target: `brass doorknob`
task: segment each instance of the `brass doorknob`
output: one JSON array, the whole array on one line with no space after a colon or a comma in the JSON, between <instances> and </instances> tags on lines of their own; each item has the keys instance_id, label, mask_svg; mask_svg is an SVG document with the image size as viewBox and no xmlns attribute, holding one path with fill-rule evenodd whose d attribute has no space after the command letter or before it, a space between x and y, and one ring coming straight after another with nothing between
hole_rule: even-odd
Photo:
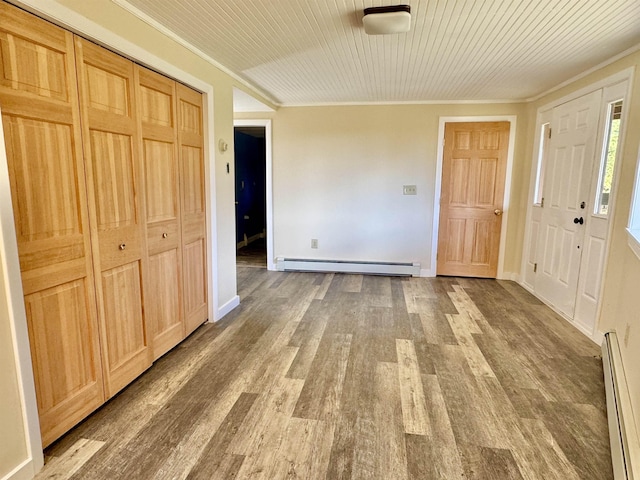
<instances>
[{"instance_id":1,"label":"brass doorknob","mask_svg":"<svg viewBox=\"0 0 640 480\"><path fill-rule=\"evenodd\" d=\"M499 209L496 209L495 208L494 213L497 216L501 216L503 213L503 211Z\"/></svg>"},{"instance_id":2,"label":"brass doorknob","mask_svg":"<svg viewBox=\"0 0 640 480\"><path fill-rule=\"evenodd\" d=\"M168 234L167 233L163 233L162 236L162 238L167 238L168 236Z\"/></svg>"},{"instance_id":3,"label":"brass doorknob","mask_svg":"<svg viewBox=\"0 0 640 480\"><path fill-rule=\"evenodd\" d=\"M119 246L120 251L121 250L125 250L126 246L126 244L125 243L121 243Z\"/></svg>"}]
</instances>

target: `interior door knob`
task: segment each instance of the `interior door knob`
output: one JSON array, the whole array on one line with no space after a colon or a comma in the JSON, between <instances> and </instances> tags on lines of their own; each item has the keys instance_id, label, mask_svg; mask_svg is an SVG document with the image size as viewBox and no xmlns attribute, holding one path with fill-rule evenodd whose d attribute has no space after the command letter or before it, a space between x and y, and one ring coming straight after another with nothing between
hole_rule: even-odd
<instances>
[{"instance_id":1,"label":"interior door knob","mask_svg":"<svg viewBox=\"0 0 640 480\"><path fill-rule=\"evenodd\" d=\"M574 218L574 224L578 224L582 225L584 222L584 221L583 217L579 217Z\"/></svg>"},{"instance_id":2,"label":"interior door knob","mask_svg":"<svg viewBox=\"0 0 640 480\"><path fill-rule=\"evenodd\" d=\"M163 233L162 236L162 238L167 238L168 236L168 234L167 233Z\"/></svg>"},{"instance_id":3,"label":"interior door knob","mask_svg":"<svg viewBox=\"0 0 640 480\"><path fill-rule=\"evenodd\" d=\"M126 244L125 243L121 243L119 246L120 251L121 250L125 250L126 246Z\"/></svg>"},{"instance_id":4,"label":"interior door knob","mask_svg":"<svg viewBox=\"0 0 640 480\"><path fill-rule=\"evenodd\" d=\"M496 209L495 208L494 213L497 216L501 216L503 213L503 211L499 209Z\"/></svg>"}]
</instances>

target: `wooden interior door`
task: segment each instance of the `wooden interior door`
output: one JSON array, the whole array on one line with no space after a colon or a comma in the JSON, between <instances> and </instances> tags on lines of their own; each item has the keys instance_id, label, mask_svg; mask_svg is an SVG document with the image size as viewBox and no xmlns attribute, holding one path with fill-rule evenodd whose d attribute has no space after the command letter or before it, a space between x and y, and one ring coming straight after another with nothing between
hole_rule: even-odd
<instances>
[{"instance_id":1,"label":"wooden interior door","mask_svg":"<svg viewBox=\"0 0 640 480\"><path fill-rule=\"evenodd\" d=\"M206 239L205 194L204 143L202 119L203 115L201 94L178 83L177 87L178 101L178 133L180 154L181 178L183 255L184 303L186 334L190 333L208 319L207 296L207 252Z\"/></svg>"},{"instance_id":2,"label":"wooden interior door","mask_svg":"<svg viewBox=\"0 0 640 480\"><path fill-rule=\"evenodd\" d=\"M112 396L152 364L152 350L149 344L143 309L142 286L146 277L146 251L144 197L139 149L141 144L138 127L135 91L136 81L133 63L92 43L76 37L75 41L77 66L82 112L84 153L86 161L90 219L92 223L92 241L94 262L97 279L96 285L102 341L102 353L106 393L108 397Z\"/></svg>"},{"instance_id":3,"label":"wooden interior door","mask_svg":"<svg viewBox=\"0 0 640 480\"><path fill-rule=\"evenodd\" d=\"M104 397L98 337L98 328L84 172L72 34L0 1L0 49L0 99L23 284L42 439L45 447L103 403Z\"/></svg>"},{"instance_id":4,"label":"wooden interior door","mask_svg":"<svg viewBox=\"0 0 640 480\"><path fill-rule=\"evenodd\" d=\"M181 341L185 336L182 299L182 252L179 186L178 151L176 112L176 90L175 81L137 65L138 75L138 91L146 199L146 229L149 260L149 272L148 281L144 289L147 320L151 330L154 359L158 358Z\"/></svg>"},{"instance_id":5,"label":"wooden interior door","mask_svg":"<svg viewBox=\"0 0 640 480\"><path fill-rule=\"evenodd\" d=\"M445 128L445 138L439 224L439 234L437 256L437 275L495 278L497 274L509 134L509 122L477 122L473 123L446 123Z\"/></svg>"},{"instance_id":6,"label":"wooden interior door","mask_svg":"<svg viewBox=\"0 0 640 480\"><path fill-rule=\"evenodd\" d=\"M585 230L586 208L589 201L589 193L595 148L602 91L599 90L554 108L551 127L550 152L545 172L543 195L544 200L541 215L536 254L538 264L535 286L536 293L570 319L574 314ZM580 217L583 223L575 223Z\"/></svg>"}]
</instances>

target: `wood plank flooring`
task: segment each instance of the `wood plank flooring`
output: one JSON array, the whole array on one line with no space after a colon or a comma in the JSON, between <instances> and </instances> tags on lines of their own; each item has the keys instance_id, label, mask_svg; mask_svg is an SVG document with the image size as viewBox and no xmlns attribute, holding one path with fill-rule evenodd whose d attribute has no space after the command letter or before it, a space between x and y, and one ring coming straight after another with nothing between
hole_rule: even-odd
<instances>
[{"instance_id":1,"label":"wood plank flooring","mask_svg":"<svg viewBox=\"0 0 640 480\"><path fill-rule=\"evenodd\" d=\"M46 451L47 462L38 479L378 479L390 480L413 479L583 479L604 480L612 478L600 349L513 282L442 277L433 279L331 274L269 272L264 269L238 267L240 306L218 324L205 324L116 397Z\"/></svg>"}]
</instances>

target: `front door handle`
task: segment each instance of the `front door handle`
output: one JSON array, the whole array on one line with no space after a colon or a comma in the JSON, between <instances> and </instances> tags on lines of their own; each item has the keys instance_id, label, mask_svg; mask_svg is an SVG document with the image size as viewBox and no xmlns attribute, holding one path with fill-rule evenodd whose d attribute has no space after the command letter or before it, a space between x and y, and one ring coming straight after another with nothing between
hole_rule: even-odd
<instances>
[{"instance_id":1,"label":"front door handle","mask_svg":"<svg viewBox=\"0 0 640 480\"><path fill-rule=\"evenodd\" d=\"M583 217L577 217L573 219L574 224L578 224L582 225L584 222L584 221Z\"/></svg>"}]
</instances>

